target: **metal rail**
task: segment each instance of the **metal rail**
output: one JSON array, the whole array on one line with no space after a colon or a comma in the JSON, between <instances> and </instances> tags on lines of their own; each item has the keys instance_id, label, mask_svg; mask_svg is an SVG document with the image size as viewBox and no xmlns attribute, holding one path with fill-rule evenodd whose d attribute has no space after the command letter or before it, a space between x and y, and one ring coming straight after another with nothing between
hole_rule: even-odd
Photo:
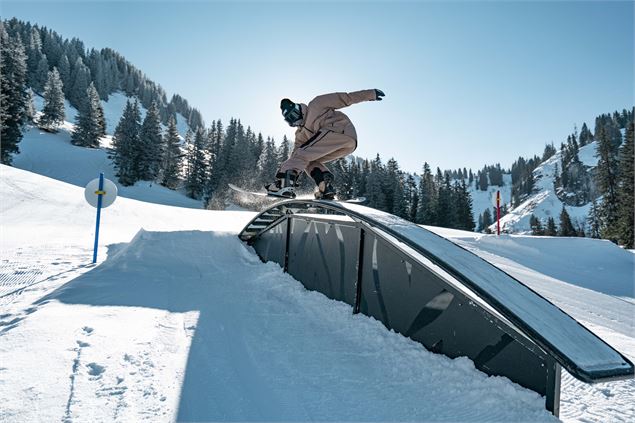
<instances>
[{"instance_id":1,"label":"metal rail","mask_svg":"<svg viewBox=\"0 0 635 423\"><path fill-rule=\"evenodd\" d=\"M311 215L345 215L361 229L357 269L361 278L364 253L364 235L386 240L402 254L409 257L420 256L418 262L426 269L445 274L446 282L458 281L462 292L468 299L480 304L493 320L494 324L505 329L512 337L536 354L549 357L563 367L578 379L588 383L593 383L632 378L634 374L633 363L546 299L511 276L467 250L412 223L386 213L362 206L323 200L288 200L273 205L250 221L239 235L241 239L251 244L255 243L273 229L286 222L286 232L284 241L286 250L284 267L287 271L292 220L301 218L311 221ZM547 334L542 333L540 324L536 324L536 316L527 312L544 311L545 316L540 316L548 326ZM590 350L588 358L575 344L577 340ZM507 301L501 286L516 296ZM568 333L557 333L560 324ZM354 311L359 311L360 303L353 304ZM359 300L360 292L355 295ZM359 283L355 289L361 289Z\"/></svg>"}]
</instances>

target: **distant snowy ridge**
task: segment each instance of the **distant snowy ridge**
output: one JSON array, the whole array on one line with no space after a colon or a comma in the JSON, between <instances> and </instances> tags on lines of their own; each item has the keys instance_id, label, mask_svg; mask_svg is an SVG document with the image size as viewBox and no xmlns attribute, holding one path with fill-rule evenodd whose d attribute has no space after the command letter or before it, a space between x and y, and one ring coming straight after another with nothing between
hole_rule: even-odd
<instances>
[{"instance_id":1,"label":"distant snowy ridge","mask_svg":"<svg viewBox=\"0 0 635 423\"><path fill-rule=\"evenodd\" d=\"M539 165L533 172L535 184L532 194L517 207L510 210L506 215L501 218L501 230L511 233L531 233L529 221L532 214L541 220L544 224L549 217L553 218L558 225L559 215L564 204L557 195L555 190L556 168L560 171L562 170L562 150L558 150L554 155ZM565 206L571 218L574 227L580 226L585 227L588 214L591 207L591 202L580 206ZM580 160L589 170L597 166L598 160L595 156L597 142L594 141L580 148L579 153ZM495 231L495 224L490 228Z\"/></svg>"}]
</instances>

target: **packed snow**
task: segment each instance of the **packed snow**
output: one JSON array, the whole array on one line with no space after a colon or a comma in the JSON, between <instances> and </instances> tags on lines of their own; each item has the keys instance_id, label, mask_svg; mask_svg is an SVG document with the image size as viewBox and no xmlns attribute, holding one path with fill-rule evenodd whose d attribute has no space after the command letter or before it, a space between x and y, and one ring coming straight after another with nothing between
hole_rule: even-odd
<instances>
[{"instance_id":1,"label":"packed snow","mask_svg":"<svg viewBox=\"0 0 635 423\"><path fill-rule=\"evenodd\" d=\"M106 421L311 420L556 421L544 408L544 399L500 377L489 377L474 369L472 362L462 357L454 360L427 352L422 346L388 330L372 318L352 314L349 306L308 291L273 263L264 263L235 236L254 213L209 211L165 206L122 198L103 211L98 266L90 265L95 210L84 202L82 188L2 165L0 181L2 224L2 265L0 269L0 397L7 399L0 408L0 421ZM627 316L613 315L616 300L633 313L633 303L568 284L502 257L495 257L530 279L551 287L551 295L570 308L565 310L576 317L632 359L635 355L632 325ZM632 380L589 386L564 375L561 417L566 421L632 421L635 387ZM463 232L456 242L470 243ZM596 306L597 295L606 301ZM579 239L570 239L572 249ZM606 320L618 320L606 327Z\"/></svg>"},{"instance_id":2,"label":"packed snow","mask_svg":"<svg viewBox=\"0 0 635 423\"><path fill-rule=\"evenodd\" d=\"M84 202L82 188L2 165L0 193L5 200L2 206L2 328L0 332L0 397L8 399L1 409L0 420L134 421L144 419L156 421L263 420L336 420L555 421L544 408L544 399L500 377L490 377L474 369L472 362L463 358L454 360L427 352L422 346L388 330L378 321L352 313L349 306L308 291L273 263L264 264L235 235L254 215L249 212L219 212L162 206L121 198L104 211L98 266L90 266L94 210Z\"/></svg>"}]
</instances>

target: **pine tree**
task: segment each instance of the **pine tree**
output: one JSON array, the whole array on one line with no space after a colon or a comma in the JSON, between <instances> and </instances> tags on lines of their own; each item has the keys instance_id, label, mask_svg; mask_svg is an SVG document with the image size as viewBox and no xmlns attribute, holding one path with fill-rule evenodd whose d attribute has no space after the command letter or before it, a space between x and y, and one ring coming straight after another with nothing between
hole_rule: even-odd
<instances>
[{"instance_id":1,"label":"pine tree","mask_svg":"<svg viewBox=\"0 0 635 423\"><path fill-rule=\"evenodd\" d=\"M617 154L614 145L614 137L612 138L610 132L606 125L599 125L596 130L597 146L596 156L599 158L596 170L596 180L599 191L603 198L601 206L601 212L602 220L600 232L603 238L616 240L616 235L617 207L618 203L617 194L617 178L618 166Z\"/></svg>"},{"instance_id":2,"label":"pine tree","mask_svg":"<svg viewBox=\"0 0 635 423\"><path fill-rule=\"evenodd\" d=\"M564 205L560 214L560 223L559 228L558 235L567 237L576 236L577 232L572 223L569 215Z\"/></svg>"},{"instance_id":3,"label":"pine tree","mask_svg":"<svg viewBox=\"0 0 635 423\"><path fill-rule=\"evenodd\" d=\"M66 54L63 54L60 60L58 69L61 81L62 81L64 92L67 97L69 96L71 79L71 68Z\"/></svg>"},{"instance_id":4,"label":"pine tree","mask_svg":"<svg viewBox=\"0 0 635 423\"><path fill-rule=\"evenodd\" d=\"M489 227L493 222L491 213L489 209L490 208L486 208L482 215L482 232L488 233L488 234L492 232L489 228Z\"/></svg>"},{"instance_id":5,"label":"pine tree","mask_svg":"<svg viewBox=\"0 0 635 423\"><path fill-rule=\"evenodd\" d=\"M76 145L93 148L98 148L100 138L104 135L103 120L103 112L97 91L91 82L85 93L86 98L76 117L76 122L75 129L71 137L71 142Z\"/></svg>"},{"instance_id":6,"label":"pine tree","mask_svg":"<svg viewBox=\"0 0 635 423\"><path fill-rule=\"evenodd\" d=\"M10 37L4 28L4 24L0 23L0 121L2 146L0 154L0 161L4 164L12 164L12 154L19 153L18 145L22 138L22 127L26 121L28 105L27 73L26 54L22 43L19 37Z\"/></svg>"},{"instance_id":7,"label":"pine tree","mask_svg":"<svg viewBox=\"0 0 635 423\"><path fill-rule=\"evenodd\" d=\"M370 164L369 171L367 179L366 194L369 206L381 210L385 210L385 196L383 190L383 182L385 178L385 170L380 158L379 154L377 154L375 159Z\"/></svg>"},{"instance_id":8,"label":"pine tree","mask_svg":"<svg viewBox=\"0 0 635 423\"><path fill-rule=\"evenodd\" d=\"M67 96L70 103L79 110L85 106L86 98L85 94L91 81L90 70L82 61L81 57L78 57L74 65L71 75L71 86Z\"/></svg>"},{"instance_id":9,"label":"pine tree","mask_svg":"<svg viewBox=\"0 0 635 423\"><path fill-rule=\"evenodd\" d=\"M455 193L454 207L456 211L456 221L454 226L455 228L469 231L474 231L475 226L474 223L474 219L472 211L472 200L464 179L461 179L461 182L456 181L454 189Z\"/></svg>"},{"instance_id":10,"label":"pine tree","mask_svg":"<svg viewBox=\"0 0 635 423\"><path fill-rule=\"evenodd\" d=\"M48 67L48 62L45 62L46 66L46 69L42 69L41 62L43 57L45 57L42 52L41 47L42 44L39 32L36 28L32 28L30 33L26 40L25 47L27 58L27 85L33 90L38 93L42 93L45 84L47 79ZM45 72L42 75L42 70Z\"/></svg>"},{"instance_id":11,"label":"pine tree","mask_svg":"<svg viewBox=\"0 0 635 423\"><path fill-rule=\"evenodd\" d=\"M488 185L488 181L486 169L484 169L478 173L478 188L482 191L487 191Z\"/></svg>"},{"instance_id":12,"label":"pine tree","mask_svg":"<svg viewBox=\"0 0 635 423\"><path fill-rule=\"evenodd\" d=\"M175 118L171 116L168 123L168 127L164 138L165 152L163 156L162 171L162 177L161 184L171 189L175 189L178 187L180 180L182 154L180 146L180 140Z\"/></svg>"},{"instance_id":13,"label":"pine tree","mask_svg":"<svg viewBox=\"0 0 635 423\"><path fill-rule=\"evenodd\" d=\"M423 170L419 186L419 206L417 212L416 222L421 224L432 225L436 224L436 213L437 191L429 164L426 162L423 166Z\"/></svg>"},{"instance_id":14,"label":"pine tree","mask_svg":"<svg viewBox=\"0 0 635 423\"><path fill-rule=\"evenodd\" d=\"M416 222L417 217L417 213L419 206L419 199L418 188L415 180L413 175L408 174L404 187L404 197L406 204L406 218L412 222Z\"/></svg>"},{"instance_id":15,"label":"pine tree","mask_svg":"<svg viewBox=\"0 0 635 423\"><path fill-rule=\"evenodd\" d=\"M587 123L583 123L582 129L581 129L579 137L580 142L580 146L583 146L593 141L593 135L589 130L586 124Z\"/></svg>"},{"instance_id":16,"label":"pine tree","mask_svg":"<svg viewBox=\"0 0 635 423\"><path fill-rule=\"evenodd\" d=\"M261 183L263 186L266 182L274 180L278 166L278 158L276 152L276 148L274 140L268 136L259 162L260 178Z\"/></svg>"},{"instance_id":17,"label":"pine tree","mask_svg":"<svg viewBox=\"0 0 635 423\"><path fill-rule=\"evenodd\" d=\"M395 159L391 157L386 164L385 180L383 190L385 198L385 211L403 218L406 218L406 210L404 202L403 181L403 176Z\"/></svg>"},{"instance_id":18,"label":"pine tree","mask_svg":"<svg viewBox=\"0 0 635 423\"><path fill-rule=\"evenodd\" d=\"M553 144L554 143L551 143L546 145L544 150L543 153L542 160L543 162L547 160L551 157L556 153L556 150Z\"/></svg>"},{"instance_id":19,"label":"pine tree","mask_svg":"<svg viewBox=\"0 0 635 423\"><path fill-rule=\"evenodd\" d=\"M283 137L283 139L279 149L278 158L279 164L283 163L285 161L289 158L291 150L291 144L285 134Z\"/></svg>"},{"instance_id":20,"label":"pine tree","mask_svg":"<svg viewBox=\"0 0 635 423\"><path fill-rule=\"evenodd\" d=\"M133 104L129 99L121 119L118 124L113 137L114 156L113 161L118 172L117 175L121 184L125 186L132 185L138 180L139 140L140 126L141 128L139 106L137 100Z\"/></svg>"},{"instance_id":21,"label":"pine tree","mask_svg":"<svg viewBox=\"0 0 635 423\"><path fill-rule=\"evenodd\" d=\"M635 189L634 182L635 178L634 165L635 160L634 143L634 124L632 119L627 127L625 141L621 148L620 154L618 186L617 190L619 201L617 212L616 233L619 243L630 249L634 249L634 240L635 236L634 231L635 200L634 193Z\"/></svg>"},{"instance_id":22,"label":"pine tree","mask_svg":"<svg viewBox=\"0 0 635 423\"><path fill-rule=\"evenodd\" d=\"M544 234L548 236L557 236L557 230L554 218L550 216L547 220L547 223Z\"/></svg>"},{"instance_id":23,"label":"pine tree","mask_svg":"<svg viewBox=\"0 0 635 423\"><path fill-rule=\"evenodd\" d=\"M453 205L453 200L452 187L450 183L450 176L447 172L444 177L443 183L439 186L438 193L437 207L436 211L437 221L436 223L438 226L451 228L456 220L456 210Z\"/></svg>"},{"instance_id":24,"label":"pine tree","mask_svg":"<svg viewBox=\"0 0 635 423\"><path fill-rule=\"evenodd\" d=\"M205 145L205 135L204 128L199 128L195 133L193 142L187 158L188 164L188 173L185 185L187 195L192 198L199 200L202 199L205 192L205 183L207 179L206 170Z\"/></svg>"},{"instance_id":25,"label":"pine tree","mask_svg":"<svg viewBox=\"0 0 635 423\"><path fill-rule=\"evenodd\" d=\"M589 236L593 238L600 238L601 219L599 207L595 199L594 201L593 199L587 220L589 227Z\"/></svg>"},{"instance_id":26,"label":"pine tree","mask_svg":"<svg viewBox=\"0 0 635 423\"><path fill-rule=\"evenodd\" d=\"M48 78L44 90L44 105L41 116L39 120L39 126L49 131L56 132L58 127L64 121L65 115L64 102L63 85L56 67L48 73Z\"/></svg>"},{"instance_id":27,"label":"pine tree","mask_svg":"<svg viewBox=\"0 0 635 423\"><path fill-rule=\"evenodd\" d=\"M161 134L161 126L158 108L155 102L152 102L150 107L147 112L142 124L139 137L140 148L139 151L139 163L138 176L140 180L153 181L159 177L159 173L163 159L163 153L164 149L163 142L163 138Z\"/></svg>"},{"instance_id":28,"label":"pine tree","mask_svg":"<svg viewBox=\"0 0 635 423\"><path fill-rule=\"evenodd\" d=\"M532 231L532 235L544 235L545 233L541 223L539 219L533 214L530 217L530 227Z\"/></svg>"}]
</instances>

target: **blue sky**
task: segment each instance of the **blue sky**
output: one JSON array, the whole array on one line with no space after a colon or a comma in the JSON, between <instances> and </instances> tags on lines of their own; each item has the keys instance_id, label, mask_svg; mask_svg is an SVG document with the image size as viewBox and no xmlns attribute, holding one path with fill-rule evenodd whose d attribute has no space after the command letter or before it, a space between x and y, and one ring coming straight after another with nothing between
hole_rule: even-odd
<instances>
[{"instance_id":1,"label":"blue sky","mask_svg":"<svg viewBox=\"0 0 635 423\"><path fill-rule=\"evenodd\" d=\"M179 93L202 112L206 121L236 117L265 135L293 137L293 131L281 118L278 101L284 97L306 102L318 94L378 87L386 93L385 101L360 104L344 110L354 121L359 137L358 155L370 158L379 153L384 160L394 156L404 170L419 171L424 160L440 168L477 167L498 162L507 168L520 155L540 154L546 142L554 141L557 145L585 121L592 127L596 115L634 105L633 2L423 2L356 1L352 2L273 2L169 1L108 2L2 1L2 18L15 17L52 28L66 38L78 37L89 47L116 49L169 93Z\"/></svg>"}]
</instances>

